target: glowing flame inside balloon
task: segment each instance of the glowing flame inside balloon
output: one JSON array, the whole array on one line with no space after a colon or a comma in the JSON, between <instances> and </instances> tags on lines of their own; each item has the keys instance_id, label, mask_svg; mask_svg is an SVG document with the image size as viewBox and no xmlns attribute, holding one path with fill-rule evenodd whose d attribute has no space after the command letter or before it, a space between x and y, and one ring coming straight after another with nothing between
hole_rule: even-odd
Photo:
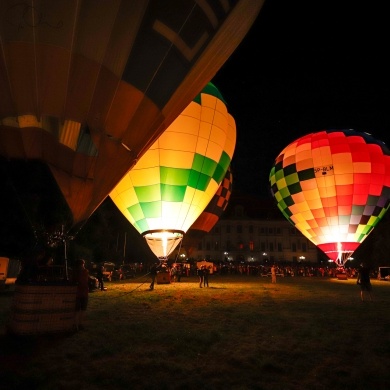
<instances>
[{"instance_id":1,"label":"glowing flame inside balloon","mask_svg":"<svg viewBox=\"0 0 390 390\"><path fill-rule=\"evenodd\" d=\"M338 264L343 266L352 254L371 232L389 208L390 192L390 152L383 142L377 140L367 133L360 133L353 130L325 130L302 137L288 145L277 157L270 173L271 192L284 216L306 237Z\"/></svg>"},{"instance_id":2,"label":"glowing flame inside balloon","mask_svg":"<svg viewBox=\"0 0 390 390\"><path fill-rule=\"evenodd\" d=\"M144 237L154 254L160 258L166 258L180 242L184 234L207 206L223 180L231 162L236 142L236 129L234 119L228 112L219 90L210 82L203 90L165 131L136 164L122 179L110 194L112 200L123 214Z\"/></svg>"}]
</instances>

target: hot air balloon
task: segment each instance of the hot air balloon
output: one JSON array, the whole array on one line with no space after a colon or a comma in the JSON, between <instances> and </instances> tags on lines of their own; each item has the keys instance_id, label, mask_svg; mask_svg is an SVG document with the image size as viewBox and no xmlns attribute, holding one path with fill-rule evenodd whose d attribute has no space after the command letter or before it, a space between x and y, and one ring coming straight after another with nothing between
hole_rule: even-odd
<instances>
[{"instance_id":1,"label":"hot air balloon","mask_svg":"<svg viewBox=\"0 0 390 390\"><path fill-rule=\"evenodd\" d=\"M269 175L271 191L281 212L299 231L327 255L332 260L343 267L352 254L373 230L389 208L390 192L390 152L386 145L369 134L352 130L324 130L301 137L286 147L277 157Z\"/></svg>"},{"instance_id":2,"label":"hot air balloon","mask_svg":"<svg viewBox=\"0 0 390 390\"><path fill-rule=\"evenodd\" d=\"M190 257L193 249L197 247L199 241L201 241L205 234L209 233L216 224L226 209L230 199L232 191L233 176L230 167L229 167L224 178L217 191L210 202L205 209L192 225L183 238L181 246L187 253Z\"/></svg>"},{"instance_id":3,"label":"hot air balloon","mask_svg":"<svg viewBox=\"0 0 390 390\"><path fill-rule=\"evenodd\" d=\"M2 171L9 173L8 165L16 161L39 161L48 167L71 212L70 226L75 227L84 223L124 175L212 78L243 39L259 13L264 1L243 0L224 2L175 1L143 0L138 1L118 0L42 0L33 2L9 0L0 0L0 37L1 41L0 68L0 160Z\"/></svg>"},{"instance_id":4,"label":"hot air balloon","mask_svg":"<svg viewBox=\"0 0 390 390\"><path fill-rule=\"evenodd\" d=\"M141 158L137 163L122 179L110 194L111 199L123 214L146 240L153 253L160 259L166 259L181 241L185 233L204 210L216 192L226 174L233 155L236 139L236 129L233 117L228 113L227 108L219 91L211 82L199 94L187 107Z\"/></svg>"}]
</instances>

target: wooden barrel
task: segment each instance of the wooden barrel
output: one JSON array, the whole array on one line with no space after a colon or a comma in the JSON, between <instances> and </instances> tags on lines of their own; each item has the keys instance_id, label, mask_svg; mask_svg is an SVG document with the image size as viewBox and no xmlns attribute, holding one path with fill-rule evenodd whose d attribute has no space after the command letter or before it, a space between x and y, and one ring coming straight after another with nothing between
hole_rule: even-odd
<instances>
[{"instance_id":1,"label":"wooden barrel","mask_svg":"<svg viewBox=\"0 0 390 390\"><path fill-rule=\"evenodd\" d=\"M8 323L8 331L14 334L29 335L59 332L69 332L74 330L75 309L77 286L72 284L54 285L22 285L16 284L15 291L12 302L10 316Z\"/></svg>"}]
</instances>

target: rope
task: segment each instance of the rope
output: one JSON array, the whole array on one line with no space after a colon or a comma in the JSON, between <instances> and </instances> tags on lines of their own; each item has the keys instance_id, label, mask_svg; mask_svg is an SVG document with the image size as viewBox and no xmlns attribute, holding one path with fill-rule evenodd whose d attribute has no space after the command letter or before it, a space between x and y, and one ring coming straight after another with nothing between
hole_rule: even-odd
<instances>
[{"instance_id":1,"label":"rope","mask_svg":"<svg viewBox=\"0 0 390 390\"><path fill-rule=\"evenodd\" d=\"M146 283L149 283L149 280L145 279L145 281L144 281L136 287L130 291L122 292L124 293L114 296L116 297L112 297L105 295L104 297L102 296L96 298L98 299L117 299L118 297L122 297L128 295L132 293L138 289L143 285ZM139 279L144 278L150 274L150 272L149 272L144 275L136 279Z\"/></svg>"}]
</instances>

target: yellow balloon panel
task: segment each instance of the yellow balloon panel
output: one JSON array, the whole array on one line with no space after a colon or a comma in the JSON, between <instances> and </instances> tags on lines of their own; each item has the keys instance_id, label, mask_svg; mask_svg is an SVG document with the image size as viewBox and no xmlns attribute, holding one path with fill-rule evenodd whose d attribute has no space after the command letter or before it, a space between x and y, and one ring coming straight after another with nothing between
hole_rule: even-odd
<instances>
[{"instance_id":1,"label":"yellow balloon panel","mask_svg":"<svg viewBox=\"0 0 390 390\"><path fill-rule=\"evenodd\" d=\"M189 170L191 169L195 153L195 151L192 152L182 151L180 146L177 147L181 150L163 149L159 149L159 162L157 166L173 166L177 169L185 169ZM182 177L182 181L187 182L186 176ZM188 139L194 141L192 136ZM173 142L175 142L173 137L171 140ZM178 145L181 143L178 141Z\"/></svg>"},{"instance_id":2,"label":"yellow balloon panel","mask_svg":"<svg viewBox=\"0 0 390 390\"><path fill-rule=\"evenodd\" d=\"M141 187L148 186L156 184L155 180L152 178L157 177L155 176L159 174L159 168L158 163L157 165L154 159L153 163L150 168L145 168L138 170L134 170L134 174L130 177L129 178L127 174L123 180L125 180L126 176L127 178L127 182L132 186L136 188Z\"/></svg>"}]
</instances>

